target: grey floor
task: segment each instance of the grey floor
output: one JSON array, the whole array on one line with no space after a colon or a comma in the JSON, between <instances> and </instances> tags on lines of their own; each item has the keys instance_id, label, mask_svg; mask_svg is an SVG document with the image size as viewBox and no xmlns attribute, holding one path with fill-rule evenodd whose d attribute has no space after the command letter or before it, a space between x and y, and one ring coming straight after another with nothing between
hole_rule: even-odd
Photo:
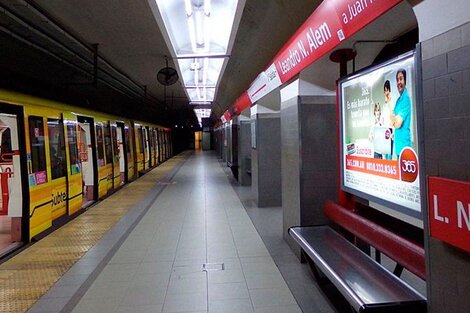
<instances>
[{"instance_id":1,"label":"grey floor","mask_svg":"<svg viewBox=\"0 0 470 313\"><path fill-rule=\"evenodd\" d=\"M280 207L258 208L252 199L251 188L239 186L226 166L211 152L196 152L171 174L166 184L158 184L142 203L132 210L111 230L44 295L29 312L34 313L128 312L247 313L327 313L337 311L319 288L306 264L301 264L282 238L282 211Z\"/></svg>"},{"instance_id":2,"label":"grey floor","mask_svg":"<svg viewBox=\"0 0 470 313\"><path fill-rule=\"evenodd\" d=\"M51 290L30 312L99 312L202 312L219 313L244 312L297 313L302 312L246 211L219 162L212 152L194 154L189 158L142 216L122 238L107 255L106 262L92 270L85 263L77 268L73 267ZM64 290L70 290L70 300L60 309L51 307L57 292L64 300ZM86 254L78 263L88 259ZM74 277L80 282L74 284ZM112 239L109 235L104 241ZM66 289L71 285L75 287Z\"/></svg>"},{"instance_id":3,"label":"grey floor","mask_svg":"<svg viewBox=\"0 0 470 313\"><path fill-rule=\"evenodd\" d=\"M282 220L282 207L269 207L259 208L254 201L250 186L240 186L234 179L230 179L232 186L242 202L247 212L261 237L280 272L294 296L303 313L320 313L335 312L335 310L320 289L312 274L310 269L306 263L301 264L297 258L283 239Z\"/></svg>"}]
</instances>

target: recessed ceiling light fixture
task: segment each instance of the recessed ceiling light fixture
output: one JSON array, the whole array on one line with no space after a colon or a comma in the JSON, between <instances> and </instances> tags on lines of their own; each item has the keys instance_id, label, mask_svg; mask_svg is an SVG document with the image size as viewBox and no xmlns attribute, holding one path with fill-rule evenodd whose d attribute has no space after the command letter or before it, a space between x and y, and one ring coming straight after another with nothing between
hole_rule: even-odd
<instances>
[{"instance_id":1,"label":"recessed ceiling light fixture","mask_svg":"<svg viewBox=\"0 0 470 313\"><path fill-rule=\"evenodd\" d=\"M225 69L244 6L246 0L148 0L151 6L155 17L162 31L168 46L175 61L187 95L191 103L209 103L214 100L221 75Z\"/></svg>"}]
</instances>

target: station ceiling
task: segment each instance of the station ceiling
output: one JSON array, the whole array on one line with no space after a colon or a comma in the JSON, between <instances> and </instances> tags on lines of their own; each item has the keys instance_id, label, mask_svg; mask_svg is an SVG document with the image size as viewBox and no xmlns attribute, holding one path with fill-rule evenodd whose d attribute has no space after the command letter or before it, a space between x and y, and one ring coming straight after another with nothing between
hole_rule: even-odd
<instances>
[{"instance_id":1,"label":"station ceiling","mask_svg":"<svg viewBox=\"0 0 470 313\"><path fill-rule=\"evenodd\" d=\"M0 86L40 96L137 119L167 124L187 122L194 118L181 82L165 88L156 80L157 72L166 66L166 57L171 55L150 8L149 0L82 0L78 1L62 0L0 0ZM264 70L284 44L321 2L321 0L246 0L231 54L221 80L215 100L212 106L214 119L220 117L249 86L260 72ZM416 28L416 22L410 4L405 1L386 17L356 36L354 40L395 39ZM338 65L324 57L306 73L315 84L332 90L339 72ZM368 65L379 55L386 43L365 46L358 60L358 64ZM343 47L352 47L354 41L344 42ZM170 66L176 67L170 56L168 60Z\"/></svg>"}]
</instances>

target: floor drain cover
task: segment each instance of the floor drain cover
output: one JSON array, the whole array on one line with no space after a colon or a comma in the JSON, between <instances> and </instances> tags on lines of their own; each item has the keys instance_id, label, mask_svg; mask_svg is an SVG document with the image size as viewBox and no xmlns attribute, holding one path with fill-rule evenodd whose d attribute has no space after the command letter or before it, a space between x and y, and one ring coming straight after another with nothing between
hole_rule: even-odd
<instances>
[{"instance_id":1,"label":"floor drain cover","mask_svg":"<svg viewBox=\"0 0 470 313\"><path fill-rule=\"evenodd\" d=\"M203 264L202 270L207 272L212 271L220 271L224 270L224 263L207 263Z\"/></svg>"}]
</instances>

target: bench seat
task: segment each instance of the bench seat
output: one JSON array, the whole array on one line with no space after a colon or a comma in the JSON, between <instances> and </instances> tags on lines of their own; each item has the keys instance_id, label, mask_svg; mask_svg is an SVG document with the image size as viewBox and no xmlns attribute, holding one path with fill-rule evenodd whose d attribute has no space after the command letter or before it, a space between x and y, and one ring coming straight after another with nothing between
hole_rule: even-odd
<instances>
[{"instance_id":1,"label":"bench seat","mask_svg":"<svg viewBox=\"0 0 470 313\"><path fill-rule=\"evenodd\" d=\"M426 299L419 293L360 250L338 233L328 226L309 226L307 227L291 227L288 232L299 244L325 276L329 279L357 312L411 312L415 313L426 312Z\"/></svg>"}]
</instances>

